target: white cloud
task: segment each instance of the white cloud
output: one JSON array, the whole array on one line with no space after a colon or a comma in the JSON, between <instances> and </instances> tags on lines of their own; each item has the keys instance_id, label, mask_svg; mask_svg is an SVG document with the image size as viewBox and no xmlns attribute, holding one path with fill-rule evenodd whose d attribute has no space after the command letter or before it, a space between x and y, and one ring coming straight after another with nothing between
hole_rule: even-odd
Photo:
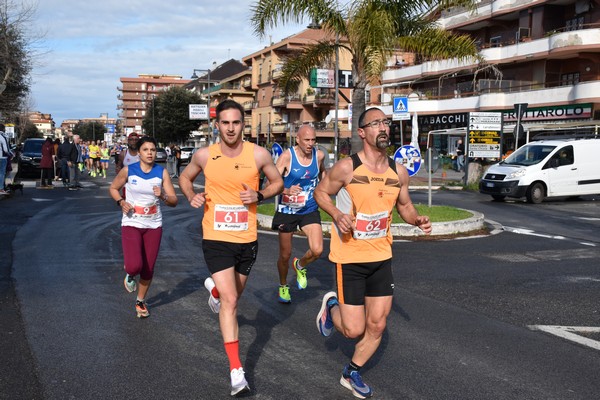
<instances>
[{"instance_id":1,"label":"white cloud","mask_svg":"<svg viewBox=\"0 0 600 400\"><path fill-rule=\"evenodd\" d=\"M225 2L198 0L176 0L172 2L157 0L104 0L100 2L88 2L77 0L41 0L38 5L36 21L41 30L46 32L44 46L49 52L40 59L42 65L35 68L32 74L32 97L39 111L52 114L56 123L60 124L63 119L92 117L108 112L110 117L117 117L119 77L134 77L141 73L159 73L180 75L188 79L194 68L207 69L215 62L219 64L231 58L240 59L268 45L270 35L275 42L303 29L304 25L289 25L268 33L262 40L255 36L249 22L251 2L243 0L232 0Z\"/></svg>"}]
</instances>

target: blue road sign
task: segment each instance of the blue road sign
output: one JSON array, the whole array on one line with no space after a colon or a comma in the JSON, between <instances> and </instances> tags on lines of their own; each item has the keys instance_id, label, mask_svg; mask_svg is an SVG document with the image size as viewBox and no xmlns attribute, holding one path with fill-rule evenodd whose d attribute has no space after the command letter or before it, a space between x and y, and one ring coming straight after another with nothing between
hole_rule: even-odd
<instances>
[{"instance_id":1,"label":"blue road sign","mask_svg":"<svg viewBox=\"0 0 600 400\"><path fill-rule=\"evenodd\" d=\"M271 150L271 154L273 159L273 162L276 162L280 155L282 154L283 150L283 149L280 144L276 143L273 143Z\"/></svg>"},{"instance_id":2,"label":"blue road sign","mask_svg":"<svg viewBox=\"0 0 600 400\"><path fill-rule=\"evenodd\" d=\"M405 166L408 172L409 176L415 175L419 170L421 166L422 162L421 154L419 149L413 146L409 145L405 145L397 149L393 157L394 161L397 163Z\"/></svg>"},{"instance_id":3,"label":"blue road sign","mask_svg":"<svg viewBox=\"0 0 600 400\"><path fill-rule=\"evenodd\" d=\"M399 114L408 113L408 98L406 97L394 97L393 100L393 113L395 114Z\"/></svg>"}]
</instances>

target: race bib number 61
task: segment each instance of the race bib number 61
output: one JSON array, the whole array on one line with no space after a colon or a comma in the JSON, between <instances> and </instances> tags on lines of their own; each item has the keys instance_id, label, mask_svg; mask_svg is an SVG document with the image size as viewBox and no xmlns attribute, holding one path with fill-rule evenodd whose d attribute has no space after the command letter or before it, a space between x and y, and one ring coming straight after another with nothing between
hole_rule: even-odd
<instances>
[{"instance_id":1,"label":"race bib number 61","mask_svg":"<svg viewBox=\"0 0 600 400\"><path fill-rule=\"evenodd\" d=\"M222 231L243 231L248 229L248 209L243 205L220 205L215 205L214 218L214 229Z\"/></svg>"},{"instance_id":2,"label":"race bib number 61","mask_svg":"<svg viewBox=\"0 0 600 400\"><path fill-rule=\"evenodd\" d=\"M387 233L388 217L388 213L384 211L376 214L371 214L357 213L355 227L353 237L360 240L365 240L385 237Z\"/></svg>"}]
</instances>

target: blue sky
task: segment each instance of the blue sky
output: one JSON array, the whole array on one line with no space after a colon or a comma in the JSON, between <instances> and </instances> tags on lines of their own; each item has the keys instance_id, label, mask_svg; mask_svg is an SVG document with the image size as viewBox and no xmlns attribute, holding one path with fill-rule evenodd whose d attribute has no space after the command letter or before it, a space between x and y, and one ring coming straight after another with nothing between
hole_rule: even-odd
<instances>
[{"instance_id":1,"label":"blue sky","mask_svg":"<svg viewBox=\"0 0 600 400\"><path fill-rule=\"evenodd\" d=\"M202 0L107 0L90 2L78 0L39 0L35 20L35 29L44 33L44 37L36 46L41 53L32 72L31 110L51 114L58 127L63 119L96 117L105 112L114 119L117 115L119 77L134 77L141 73L172 74L188 79L195 68L208 69L215 61L218 65L231 58L240 59L268 45L271 41L276 42L305 28L305 24L283 26L271 31L262 39L254 35L249 22L251 1L233 0L219 2Z\"/></svg>"}]
</instances>

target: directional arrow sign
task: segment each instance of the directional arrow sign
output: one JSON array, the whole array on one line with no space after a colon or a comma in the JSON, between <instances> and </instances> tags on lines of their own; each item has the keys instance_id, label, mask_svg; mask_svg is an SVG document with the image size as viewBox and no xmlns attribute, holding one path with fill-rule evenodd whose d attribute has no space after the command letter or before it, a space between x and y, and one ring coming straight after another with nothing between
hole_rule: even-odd
<instances>
[{"instance_id":1,"label":"directional arrow sign","mask_svg":"<svg viewBox=\"0 0 600 400\"><path fill-rule=\"evenodd\" d=\"M469 124L470 130L479 130L502 131L502 113L492 112L471 112L469 118Z\"/></svg>"}]
</instances>

